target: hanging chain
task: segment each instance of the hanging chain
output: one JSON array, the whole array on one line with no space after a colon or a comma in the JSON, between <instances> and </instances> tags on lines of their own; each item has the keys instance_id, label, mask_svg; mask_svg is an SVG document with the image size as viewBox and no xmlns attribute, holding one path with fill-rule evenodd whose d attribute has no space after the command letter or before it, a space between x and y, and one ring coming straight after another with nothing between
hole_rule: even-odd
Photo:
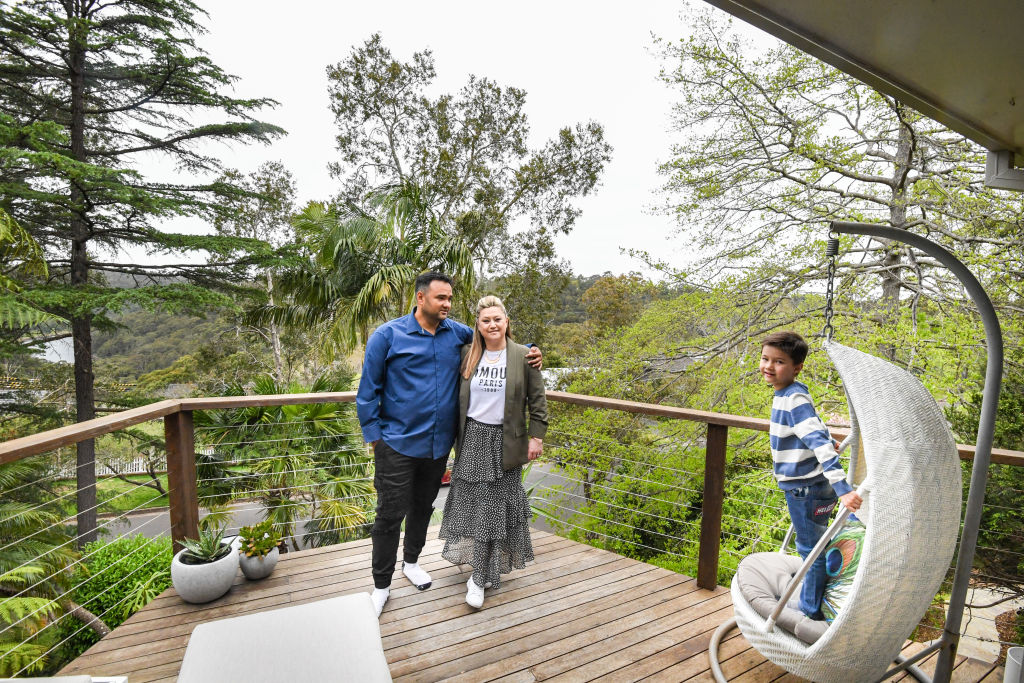
<instances>
[{"instance_id":1,"label":"hanging chain","mask_svg":"<svg viewBox=\"0 0 1024 683\"><path fill-rule=\"evenodd\" d=\"M831 341L834 330L832 323L833 316L834 282L836 267L836 258L839 252L839 239L830 234L826 247L826 257L828 258L825 314L825 322L822 333L826 340Z\"/></svg>"}]
</instances>

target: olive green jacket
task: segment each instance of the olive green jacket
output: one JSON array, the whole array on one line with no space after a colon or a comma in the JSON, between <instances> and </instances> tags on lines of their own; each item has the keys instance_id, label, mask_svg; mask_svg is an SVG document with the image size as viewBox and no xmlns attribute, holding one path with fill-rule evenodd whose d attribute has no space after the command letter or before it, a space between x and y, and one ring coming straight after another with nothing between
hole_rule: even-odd
<instances>
[{"instance_id":1,"label":"olive green jacket","mask_svg":"<svg viewBox=\"0 0 1024 683\"><path fill-rule=\"evenodd\" d=\"M509 340L507 344L507 359L503 429L503 469L508 470L528 463L528 437L542 438L546 435L548 417L544 382L540 371L528 365L526 361L527 348ZM460 456L470 398L470 381L460 375L459 392L459 420L455 454L456 460ZM470 344L462 347L463 361L469 352ZM527 429L527 409L529 409L529 425Z\"/></svg>"}]
</instances>

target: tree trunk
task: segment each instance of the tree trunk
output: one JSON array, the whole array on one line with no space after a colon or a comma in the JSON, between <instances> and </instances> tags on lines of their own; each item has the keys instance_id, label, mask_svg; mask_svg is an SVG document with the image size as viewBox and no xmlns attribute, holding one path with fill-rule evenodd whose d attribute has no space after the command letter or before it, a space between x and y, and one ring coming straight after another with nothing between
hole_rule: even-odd
<instances>
[{"instance_id":1,"label":"tree trunk","mask_svg":"<svg viewBox=\"0 0 1024 683\"><path fill-rule=\"evenodd\" d=\"M71 72L71 116L70 133L72 157L78 161L87 161L85 147L85 49L84 22L74 16L70 16L69 53ZM74 370L76 401L76 421L81 422L95 418L93 367L92 360L91 315L87 312L71 317L74 358ZM77 443L77 530L79 547L96 539L96 498L95 441L91 439ZM83 287L88 283L89 265L87 247L90 235L85 215L87 197L79 184L71 183L70 194L73 216L71 220L71 286Z\"/></svg>"},{"instance_id":2,"label":"tree trunk","mask_svg":"<svg viewBox=\"0 0 1024 683\"><path fill-rule=\"evenodd\" d=\"M271 342L275 372L275 381L279 384L283 384L284 380L284 374L282 358L282 350L279 327L273 322L269 322L269 334ZM273 304L273 284L272 273L267 272L267 291L269 299Z\"/></svg>"},{"instance_id":3,"label":"tree trunk","mask_svg":"<svg viewBox=\"0 0 1024 683\"><path fill-rule=\"evenodd\" d=\"M111 629L97 616L89 610L73 602L69 601L61 605L66 612L80 621L96 633L100 639L111 633Z\"/></svg>"},{"instance_id":4,"label":"tree trunk","mask_svg":"<svg viewBox=\"0 0 1024 683\"><path fill-rule=\"evenodd\" d=\"M910 129L901 123L897 140L896 161L893 171L892 198L890 203L889 220L893 228L906 229L906 183L913 153L913 142ZM881 299L882 315L886 325L895 325L899 316L899 298L902 287L898 268L902 260L902 247L897 243L888 242L880 262L884 269L881 274L882 278L882 295ZM885 344L879 347L879 354L891 361L895 360L896 346L889 344ZM897 101L895 105L898 112L902 113L903 105Z\"/></svg>"}]
</instances>

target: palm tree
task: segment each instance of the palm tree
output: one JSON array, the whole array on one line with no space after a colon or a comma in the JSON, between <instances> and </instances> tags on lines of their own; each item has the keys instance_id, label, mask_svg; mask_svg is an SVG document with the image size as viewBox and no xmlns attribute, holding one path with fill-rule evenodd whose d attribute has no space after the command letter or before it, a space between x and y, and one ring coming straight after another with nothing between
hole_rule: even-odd
<instances>
[{"instance_id":1,"label":"palm tree","mask_svg":"<svg viewBox=\"0 0 1024 683\"><path fill-rule=\"evenodd\" d=\"M35 327L43 323L63 320L27 302L16 295L23 289L11 276L16 272L26 276L46 277L47 265L40 245L7 212L0 208L0 264L4 264L0 273L0 328L19 329Z\"/></svg>"},{"instance_id":2,"label":"palm tree","mask_svg":"<svg viewBox=\"0 0 1024 683\"><path fill-rule=\"evenodd\" d=\"M72 599L79 555L62 522L63 511L45 503L52 500L54 494L41 483L47 480L48 464L38 459L25 459L0 466L0 676L11 676L24 668L26 673L44 671L56 660L60 659L61 630L54 627L67 615L76 617L102 638L110 630L101 619Z\"/></svg>"},{"instance_id":3,"label":"palm tree","mask_svg":"<svg viewBox=\"0 0 1024 683\"><path fill-rule=\"evenodd\" d=\"M236 484L235 498L255 497L262 505L264 519L270 520L295 550L300 548L297 524L307 517L304 540L311 545L324 545L338 541L346 530L363 526L372 507L371 465L350 406L330 403L248 408L197 414L197 431L204 443L212 445L223 463L237 465L228 471ZM252 390L260 394L338 392L348 388L348 382L319 378L309 387L281 385L268 375L255 380ZM244 387L234 386L227 389L227 395L245 394Z\"/></svg>"},{"instance_id":4,"label":"palm tree","mask_svg":"<svg viewBox=\"0 0 1024 683\"><path fill-rule=\"evenodd\" d=\"M308 205L294 220L298 234L311 246L312 254L307 264L282 275L279 284L281 299L289 304L262 307L250 314L254 323L275 322L321 331L328 353L354 346L368 337L369 329L376 323L409 312L415 300L414 279L422 272L436 270L448 273L456 279L459 291L471 291L474 280L473 257L469 246L461 237L445 229L435 212L428 192L415 183L380 188L368 196L366 209L349 206L339 213L317 204Z\"/></svg>"}]
</instances>

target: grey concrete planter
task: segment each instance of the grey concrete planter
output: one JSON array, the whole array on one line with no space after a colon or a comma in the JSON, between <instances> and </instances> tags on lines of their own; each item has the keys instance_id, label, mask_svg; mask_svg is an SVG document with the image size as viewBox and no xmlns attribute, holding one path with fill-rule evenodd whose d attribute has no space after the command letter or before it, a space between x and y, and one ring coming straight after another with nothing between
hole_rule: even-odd
<instances>
[{"instance_id":1,"label":"grey concrete planter","mask_svg":"<svg viewBox=\"0 0 1024 683\"><path fill-rule=\"evenodd\" d=\"M172 583L181 598L186 602L198 604L213 601L228 592L235 578L239 564L237 552L232 552L212 563L192 565L183 563L180 558L184 549L173 556L171 571Z\"/></svg>"},{"instance_id":2,"label":"grey concrete planter","mask_svg":"<svg viewBox=\"0 0 1024 683\"><path fill-rule=\"evenodd\" d=\"M257 556L249 557L242 553L238 554L240 568L248 580L257 580L262 579L270 575L277 563L279 558L279 550L276 546L266 556Z\"/></svg>"}]
</instances>

